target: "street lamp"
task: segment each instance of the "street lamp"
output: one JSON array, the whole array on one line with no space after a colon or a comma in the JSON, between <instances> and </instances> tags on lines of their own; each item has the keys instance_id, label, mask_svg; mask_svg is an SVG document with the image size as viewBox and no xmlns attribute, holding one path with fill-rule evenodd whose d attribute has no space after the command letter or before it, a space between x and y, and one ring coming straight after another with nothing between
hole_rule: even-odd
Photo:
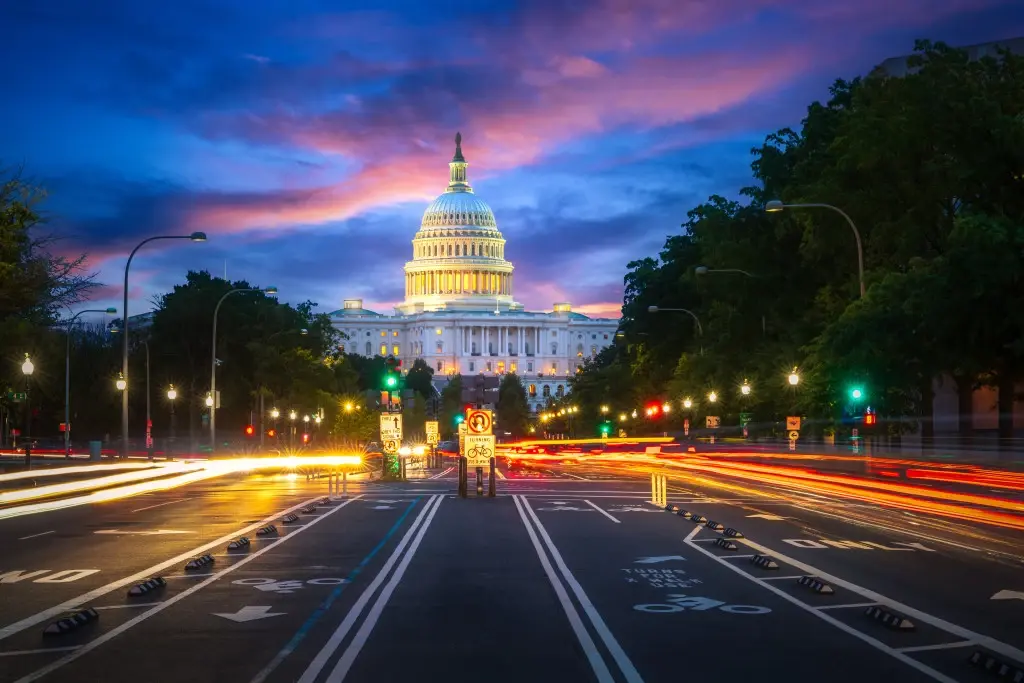
<instances>
[{"instance_id":1,"label":"street lamp","mask_svg":"<svg viewBox=\"0 0 1024 683\"><path fill-rule=\"evenodd\" d=\"M32 443L30 438L31 422L30 387L30 379L34 372L35 368L27 352L21 369L25 378L26 393L25 402L26 408L24 424L25 432L24 436L25 440L25 464L27 469L31 467L31 455Z\"/></svg>"},{"instance_id":2,"label":"street lamp","mask_svg":"<svg viewBox=\"0 0 1024 683\"><path fill-rule=\"evenodd\" d=\"M751 387L747 381L748 380L744 380L743 384L741 387L741 392L745 397L751 393Z\"/></svg>"},{"instance_id":3,"label":"street lamp","mask_svg":"<svg viewBox=\"0 0 1024 683\"><path fill-rule=\"evenodd\" d=\"M175 444L176 433L176 425L175 402L178 394L173 384L167 390L166 395L170 403L170 436L165 460L171 458L170 452Z\"/></svg>"},{"instance_id":4,"label":"street lamp","mask_svg":"<svg viewBox=\"0 0 1024 683\"><path fill-rule=\"evenodd\" d=\"M310 421L310 416L308 415L304 415L303 418L303 422L308 424Z\"/></svg>"},{"instance_id":5,"label":"street lamp","mask_svg":"<svg viewBox=\"0 0 1024 683\"><path fill-rule=\"evenodd\" d=\"M297 417L297 414L294 410L289 412L289 416L290 420L294 421Z\"/></svg>"},{"instance_id":6,"label":"street lamp","mask_svg":"<svg viewBox=\"0 0 1024 683\"><path fill-rule=\"evenodd\" d=\"M667 414L671 412L671 404L667 402L665 402L662 406L662 411Z\"/></svg>"},{"instance_id":7,"label":"street lamp","mask_svg":"<svg viewBox=\"0 0 1024 683\"><path fill-rule=\"evenodd\" d=\"M715 391L711 391L708 395L708 400L713 403L717 401L718 397L716 392Z\"/></svg>"},{"instance_id":8,"label":"street lamp","mask_svg":"<svg viewBox=\"0 0 1024 683\"><path fill-rule=\"evenodd\" d=\"M609 411L609 406L607 405L601 405L600 408L600 412L603 414L607 414Z\"/></svg>"},{"instance_id":9,"label":"street lamp","mask_svg":"<svg viewBox=\"0 0 1024 683\"><path fill-rule=\"evenodd\" d=\"M700 337L704 336L701 324L696 314L689 309L681 308L664 308L657 306L648 306L648 313L671 312L682 312L687 314L693 318ZM701 345L700 352L703 356L703 349Z\"/></svg>"},{"instance_id":10,"label":"street lamp","mask_svg":"<svg viewBox=\"0 0 1024 683\"><path fill-rule=\"evenodd\" d=\"M788 381L789 385L794 387L798 385L800 381L800 377L797 371L797 368L794 368L788 376Z\"/></svg>"},{"instance_id":11,"label":"street lamp","mask_svg":"<svg viewBox=\"0 0 1024 683\"><path fill-rule=\"evenodd\" d=\"M349 413L353 411L354 407L352 401L347 401L349 402L345 402L344 407L343 407L345 412Z\"/></svg>"},{"instance_id":12,"label":"street lamp","mask_svg":"<svg viewBox=\"0 0 1024 683\"><path fill-rule=\"evenodd\" d=\"M624 413L619 413L618 419L621 423L622 422L626 421L627 417L627 414L623 412Z\"/></svg>"},{"instance_id":13,"label":"street lamp","mask_svg":"<svg viewBox=\"0 0 1024 683\"><path fill-rule=\"evenodd\" d=\"M211 395L215 402L210 404L210 423L211 457L216 454L216 407L215 403L216 395L216 368L217 324L220 307L228 296L240 292L261 292L271 295L276 295L278 291L277 287L271 286L266 288L252 287L230 289L221 297L215 307L213 317L211 351Z\"/></svg>"},{"instance_id":14,"label":"street lamp","mask_svg":"<svg viewBox=\"0 0 1024 683\"><path fill-rule=\"evenodd\" d=\"M115 387L120 391L124 392L127 388L127 382L123 375L119 373L118 377L115 381Z\"/></svg>"},{"instance_id":15,"label":"street lamp","mask_svg":"<svg viewBox=\"0 0 1024 683\"><path fill-rule=\"evenodd\" d=\"M276 420L280 416L280 412L277 408L273 408L270 412L271 417Z\"/></svg>"},{"instance_id":16,"label":"street lamp","mask_svg":"<svg viewBox=\"0 0 1024 683\"><path fill-rule=\"evenodd\" d=\"M210 408L212 409L215 403L213 395L209 393L205 399L205 405Z\"/></svg>"},{"instance_id":17,"label":"street lamp","mask_svg":"<svg viewBox=\"0 0 1024 683\"><path fill-rule=\"evenodd\" d=\"M857 249L859 286L860 297L864 297L865 293L863 248L860 233L853 221L844 211L833 205L822 203L809 203L787 204L779 200L771 200L765 204L765 211L771 213L781 212L785 209L792 208L824 208L829 209L841 215L846 221L853 232L855 237Z\"/></svg>"},{"instance_id":18,"label":"street lamp","mask_svg":"<svg viewBox=\"0 0 1024 683\"><path fill-rule=\"evenodd\" d=\"M688 410L692 408L693 403L691 399L690 398L686 398L683 402L683 407Z\"/></svg>"},{"instance_id":19,"label":"street lamp","mask_svg":"<svg viewBox=\"0 0 1024 683\"><path fill-rule=\"evenodd\" d=\"M109 315L116 314L118 309L111 307L104 309L89 309L81 311L71 317L67 322L66 339L65 390L65 423L64 427L65 455L66 459L70 457L70 349L71 329L77 319L82 315L88 313L104 313Z\"/></svg>"}]
</instances>

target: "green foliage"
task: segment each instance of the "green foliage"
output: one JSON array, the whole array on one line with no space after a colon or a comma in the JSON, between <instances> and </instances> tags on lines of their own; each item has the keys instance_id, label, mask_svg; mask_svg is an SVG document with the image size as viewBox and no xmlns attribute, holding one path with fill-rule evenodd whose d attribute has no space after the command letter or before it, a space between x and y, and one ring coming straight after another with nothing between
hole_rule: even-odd
<instances>
[{"instance_id":1,"label":"green foliage","mask_svg":"<svg viewBox=\"0 0 1024 683\"><path fill-rule=\"evenodd\" d=\"M375 405L371 405L366 399L364 395L356 394L346 394L339 397L334 404L335 414L334 418L331 422L332 441L339 446L356 447L361 447L372 441L379 441L379 423L378 412Z\"/></svg>"},{"instance_id":2,"label":"green foliage","mask_svg":"<svg viewBox=\"0 0 1024 683\"><path fill-rule=\"evenodd\" d=\"M434 395L434 391L432 383L433 369L422 359L416 359L412 366L406 374L405 379L405 388L412 390L416 393L419 401L424 401L432 399Z\"/></svg>"},{"instance_id":3,"label":"green foliage","mask_svg":"<svg viewBox=\"0 0 1024 683\"><path fill-rule=\"evenodd\" d=\"M526 435L529 427L530 413L526 391L519 377L514 373L510 373L503 376L499 385L496 409L497 432L504 433L509 432L512 438L520 438Z\"/></svg>"},{"instance_id":4,"label":"green foliage","mask_svg":"<svg viewBox=\"0 0 1024 683\"><path fill-rule=\"evenodd\" d=\"M450 438L454 434L458 433L455 418L463 413L462 392L463 388L462 377L459 373L452 376L441 392L441 403L439 421L439 428L444 438Z\"/></svg>"}]
</instances>

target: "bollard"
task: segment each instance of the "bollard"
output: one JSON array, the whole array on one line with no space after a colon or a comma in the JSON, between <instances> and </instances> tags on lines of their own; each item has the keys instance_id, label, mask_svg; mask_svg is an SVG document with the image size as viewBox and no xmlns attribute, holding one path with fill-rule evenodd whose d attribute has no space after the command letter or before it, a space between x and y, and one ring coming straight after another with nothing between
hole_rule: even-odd
<instances>
[{"instance_id":1,"label":"bollard","mask_svg":"<svg viewBox=\"0 0 1024 683\"><path fill-rule=\"evenodd\" d=\"M476 467L476 493L478 497L482 496L484 492L483 479L483 467Z\"/></svg>"},{"instance_id":2,"label":"bollard","mask_svg":"<svg viewBox=\"0 0 1024 683\"><path fill-rule=\"evenodd\" d=\"M342 472L341 479L341 495L347 497L348 493L347 492L347 470Z\"/></svg>"},{"instance_id":3,"label":"bollard","mask_svg":"<svg viewBox=\"0 0 1024 683\"><path fill-rule=\"evenodd\" d=\"M458 488L459 496L466 499L468 492L468 482L467 465L465 457L460 456L458 462L458 474L459 480Z\"/></svg>"},{"instance_id":4,"label":"bollard","mask_svg":"<svg viewBox=\"0 0 1024 683\"><path fill-rule=\"evenodd\" d=\"M496 493L495 491L496 469L496 459L492 456L490 459L490 466L488 490L488 497L495 497Z\"/></svg>"}]
</instances>

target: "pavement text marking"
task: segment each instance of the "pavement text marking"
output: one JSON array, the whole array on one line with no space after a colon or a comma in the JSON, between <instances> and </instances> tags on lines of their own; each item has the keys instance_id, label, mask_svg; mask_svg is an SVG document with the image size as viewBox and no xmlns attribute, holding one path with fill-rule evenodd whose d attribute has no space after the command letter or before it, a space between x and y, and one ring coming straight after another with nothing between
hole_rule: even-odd
<instances>
[{"instance_id":1,"label":"pavement text marking","mask_svg":"<svg viewBox=\"0 0 1024 683\"><path fill-rule=\"evenodd\" d=\"M684 594L671 594L666 597L666 604L642 604L634 605L633 610L649 613L676 613L688 610L695 611L706 611L714 609L733 614L750 615L757 615L771 613L771 609L763 606L745 605L732 605L715 599L699 596L688 596Z\"/></svg>"},{"instance_id":2,"label":"pavement text marking","mask_svg":"<svg viewBox=\"0 0 1024 683\"><path fill-rule=\"evenodd\" d=\"M13 570L0 574L0 584L11 583L17 583L31 579L33 583L69 583L99 572L99 569L77 569L61 570L41 578L37 578L54 570L48 569L31 571L27 570Z\"/></svg>"},{"instance_id":3,"label":"pavement text marking","mask_svg":"<svg viewBox=\"0 0 1024 683\"><path fill-rule=\"evenodd\" d=\"M892 546L901 546L893 547L870 541L841 541L825 539L780 539L784 542L799 548L810 549L824 549L835 548L845 550L874 550L915 552L913 551L937 552L917 542L892 542Z\"/></svg>"}]
</instances>

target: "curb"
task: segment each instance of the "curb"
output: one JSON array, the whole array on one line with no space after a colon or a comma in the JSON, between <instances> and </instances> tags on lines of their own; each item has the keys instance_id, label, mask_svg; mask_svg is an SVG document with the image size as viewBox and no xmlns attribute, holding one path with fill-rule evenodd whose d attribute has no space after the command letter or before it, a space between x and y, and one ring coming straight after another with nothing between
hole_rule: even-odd
<instances>
[{"instance_id":1,"label":"curb","mask_svg":"<svg viewBox=\"0 0 1024 683\"><path fill-rule=\"evenodd\" d=\"M696 524L702 524L708 522L707 518L699 514L695 514L690 517L690 521Z\"/></svg>"},{"instance_id":2,"label":"curb","mask_svg":"<svg viewBox=\"0 0 1024 683\"><path fill-rule=\"evenodd\" d=\"M229 543L227 547L228 550L237 549L249 546L250 544L250 539L247 537L241 537Z\"/></svg>"},{"instance_id":3,"label":"curb","mask_svg":"<svg viewBox=\"0 0 1024 683\"><path fill-rule=\"evenodd\" d=\"M737 544L731 541L724 538L717 538L714 542L715 546L721 547L727 550L737 550L738 548Z\"/></svg>"},{"instance_id":4,"label":"curb","mask_svg":"<svg viewBox=\"0 0 1024 683\"><path fill-rule=\"evenodd\" d=\"M679 507L675 505L670 504L666 504L663 509L666 511L673 512L677 512L679 509Z\"/></svg>"},{"instance_id":5,"label":"curb","mask_svg":"<svg viewBox=\"0 0 1024 683\"><path fill-rule=\"evenodd\" d=\"M752 564L763 569L772 570L777 570L779 566L771 557L763 555L757 554L751 558L751 564Z\"/></svg>"},{"instance_id":6,"label":"curb","mask_svg":"<svg viewBox=\"0 0 1024 683\"><path fill-rule=\"evenodd\" d=\"M980 650L975 650L968 659L968 663L1008 680L1012 683L1021 683L1024 679L1024 669L1011 663L998 659L987 653Z\"/></svg>"},{"instance_id":7,"label":"curb","mask_svg":"<svg viewBox=\"0 0 1024 683\"><path fill-rule=\"evenodd\" d=\"M715 521L707 521L705 526L710 529L717 531L723 530L725 528L723 524L719 522Z\"/></svg>"},{"instance_id":8,"label":"curb","mask_svg":"<svg viewBox=\"0 0 1024 683\"><path fill-rule=\"evenodd\" d=\"M298 521L298 516L292 513L291 513L282 518L282 522L287 524L288 523L292 523Z\"/></svg>"},{"instance_id":9,"label":"curb","mask_svg":"<svg viewBox=\"0 0 1024 683\"><path fill-rule=\"evenodd\" d=\"M99 616L98 612L92 608L83 608L85 609L76 610L53 622L46 626L43 632L44 635L61 635L77 629L88 623L98 620Z\"/></svg>"},{"instance_id":10,"label":"curb","mask_svg":"<svg viewBox=\"0 0 1024 683\"><path fill-rule=\"evenodd\" d=\"M814 592L821 594L825 594L830 595L834 594L834 589L829 585L825 583L819 578L812 576L803 576L798 579L798 585L808 588Z\"/></svg>"},{"instance_id":11,"label":"curb","mask_svg":"<svg viewBox=\"0 0 1024 683\"><path fill-rule=\"evenodd\" d=\"M256 532L256 536L263 536L278 532L276 526L272 524L267 525L259 528Z\"/></svg>"},{"instance_id":12,"label":"curb","mask_svg":"<svg viewBox=\"0 0 1024 683\"><path fill-rule=\"evenodd\" d=\"M691 519L693 514L686 510L680 510L676 512L677 515L682 517L685 519Z\"/></svg>"},{"instance_id":13,"label":"curb","mask_svg":"<svg viewBox=\"0 0 1024 683\"><path fill-rule=\"evenodd\" d=\"M731 527L728 527L723 531L723 535L728 537L737 538L744 538L744 535L736 529Z\"/></svg>"},{"instance_id":14,"label":"curb","mask_svg":"<svg viewBox=\"0 0 1024 683\"><path fill-rule=\"evenodd\" d=\"M189 561L184 568L186 570L192 570L199 569L214 563L214 558L209 554L205 554Z\"/></svg>"},{"instance_id":15,"label":"curb","mask_svg":"<svg viewBox=\"0 0 1024 683\"><path fill-rule=\"evenodd\" d=\"M128 596L136 596L143 595L152 591L166 586L166 581L161 577L155 577L137 584L128 590Z\"/></svg>"},{"instance_id":16,"label":"curb","mask_svg":"<svg viewBox=\"0 0 1024 683\"><path fill-rule=\"evenodd\" d=\"M317 507L313 504L303 507L300 511L304 514L310 514L316 512Z\"/></svg>"},{"instance_id":17,"label":"curb","mask_svg":"<svg viewBox=\"0 0 1024 683\"><path fill-rule=\"evenodd\" d=\"M869 618L879 621L891 629L903 631L911 631L916 629L914 624L904 617L888 610L877 606L867 607L864 614Z\"/></svg>"}]
</instances>

